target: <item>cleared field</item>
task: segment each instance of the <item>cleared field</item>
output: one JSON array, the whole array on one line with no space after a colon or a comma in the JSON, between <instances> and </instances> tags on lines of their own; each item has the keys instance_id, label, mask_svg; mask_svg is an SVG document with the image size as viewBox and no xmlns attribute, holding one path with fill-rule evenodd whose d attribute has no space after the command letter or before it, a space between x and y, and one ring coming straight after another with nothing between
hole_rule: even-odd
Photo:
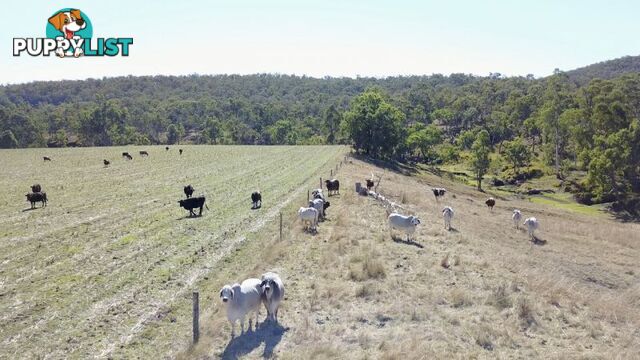
<instances>
[{"instance_id":1,"label":"cleared field","mask_svg":"<svg viewBox=\"0 0 640 360\"><path fill-rule=\"evenodd\" d=\"M177 145L166 151L162 146L73 149L37 149L0 151L0 346L0 358L125 357L156 357L169 355L190 341L190 292L222 265L218 262L229 255L245 238L245 234L256 231L276 216L282 207L317 183L317 177L326 173L341 160L347 148L323 146L312 147L179 146L186 151L180 157ZM209 209L201 218L186 218L188 212L178 207L177 200L184 198L182 185L193 184L197 194L206 193ZM47 208L30 210L24 195L34 183L40 183L50 199ZM263 208L250 211L250 192L259 188L263 194ZM120 158L123 151L129 151L134 158L131 162ZM142 148L151 154L146 159L137 154ZM107 168L102 163L103 158L112 161ZM42 162L45 155L53 158L52 162Z\"/></svg>"}]
</instances>

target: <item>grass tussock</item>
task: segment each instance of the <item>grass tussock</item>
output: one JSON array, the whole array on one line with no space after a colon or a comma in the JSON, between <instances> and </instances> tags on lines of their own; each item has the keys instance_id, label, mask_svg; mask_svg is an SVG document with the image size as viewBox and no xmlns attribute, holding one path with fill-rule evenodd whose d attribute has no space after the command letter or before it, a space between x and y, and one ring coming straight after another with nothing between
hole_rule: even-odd
<instances>
[{"instance_id":1,"label":"grass tussock","mask_svg":"<svg viewBox=\"0 0 640 360\"><path fill-rule=\"evenodd\" d=\"M512 307L512 302L509 293L508 286L505 284L500 284L493 290L489 297L487 301L488 304L493 306L500 310L506 309Z\"/></svg>"},{"instance_id":2,"label":"grass tussock","mask_svg":"<svg viewBox=\"0 0 640 360\"><path fill-rule=\"evenodd\" d=\"M518 299L516 305L516 309L518 317L522 322L522 325L526 328L530 327L536 323L535 317L535 313L530 300L527 297L523 296Z\"/></svg>"},{"instance_id":3,"label":"grass tussock","mask_svg":"<svg viewBox=\"0 0 640 360\"><path fill-rule=\"evenodd\" d=\"M349 267L349 279L356 281L364 281L372 279L381 279L386 277L386 271L383 262L372 253L368 253L363 256L354 256Z\"/></svg>"},{"instance_id":4,"label":"grass tussock","mask_svg":"<svg viewBox=\"0 0 640 360\"><path fill-rule=\"evenodd\" d=\"M454 308L458 308L472 305L472 300L466 290L461 288L456 288L450 292L449 302Z\"/></svg>"}]
</instances>

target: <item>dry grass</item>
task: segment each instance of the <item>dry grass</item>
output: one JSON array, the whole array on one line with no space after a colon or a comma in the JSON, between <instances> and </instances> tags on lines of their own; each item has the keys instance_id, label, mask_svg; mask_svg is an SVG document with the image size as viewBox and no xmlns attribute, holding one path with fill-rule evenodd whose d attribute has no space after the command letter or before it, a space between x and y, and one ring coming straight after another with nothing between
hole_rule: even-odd
<instances>
[{"instance_id":1,"label":"dry grass","mask_svg":"<svg viewBox=\"0 0 640 360\"><path fill-rule=\"evenodd\" d=\"M382 171L354 159L335 176L346 185L340 196L332 197L327 222L321 224L317 235L304 234L296 226L265 261L260 262L259 269L276 268L284 274L288 294L281 313L281 322L287 329L275 346L276 357L287 359L312 359L539 358L608 358L633 359L640 351L640 279L637 264L640 257L640 227L636 224L621 224L603 216L593 217L516 199L500 200L492 213L483 205L487 194L427 174L411 178L387 171L378 191L421 218L422 222L415 235L416 244L391 240L385 220L385 210L372 198L354 195L350 184ZM211 331L204 350L200 347L185 355L204 354L214 358L223 355L229 339L226 324L219 321L221 314L210 311L207 316L223 327ZM536 216L542 224L538 235L547 245L531 245L524 231L512 229L510 216L513 208L519 208L526 216ZM455 231L442 229L440 212L443 206L452 206L456 214ZM428 190L432 185L448 188L448 195L437 204ZM263 342L241 354L247 358L261 358L267 343ZM271 246L269 242L248 245L240 253L254 253ZM247 265L232 262L228 271L232 273Z\"/></svg>"}]
</instances>

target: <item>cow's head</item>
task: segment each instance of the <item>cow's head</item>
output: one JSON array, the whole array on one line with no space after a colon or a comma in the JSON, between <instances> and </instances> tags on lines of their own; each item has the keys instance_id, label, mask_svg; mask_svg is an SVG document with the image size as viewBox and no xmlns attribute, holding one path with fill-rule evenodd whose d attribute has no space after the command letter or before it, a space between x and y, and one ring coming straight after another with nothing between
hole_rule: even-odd
<instances>
[{"instance_id":1,"label":"cow's head","mask_svg":"<svg viewBox=\"0 0 640 360\"><path fill-rule=\"evenodd\" d=\"M234 293L234 292L233 288L229 285L226 285L221 289L220 294L220 299L221 297L223 303L227 303L228 301L233 299Z\"/></svg>"},{"instance_id":2,"label":"cow's head","mask_svg":"<svg viewBox=\"0 0 640 360\"><path fill-rule=\"evenodd\" d=\"M414 216L410 216L410 221L413 226L417 226L418 225L421 223L419 219L420 218L418 218Z\"/></svg>"},{"instance_id":3,"label":"cow's head","mask_svg":"<svg viewBox=\"0 0 640 360\"><path fill-rule=\"evenodd\" d=\"M273 288L275 287L275 283L273 279L266 279L261 282L261 286L266 297L269 298L272 296L273 292Z\"/></svg>"}]
</instances>

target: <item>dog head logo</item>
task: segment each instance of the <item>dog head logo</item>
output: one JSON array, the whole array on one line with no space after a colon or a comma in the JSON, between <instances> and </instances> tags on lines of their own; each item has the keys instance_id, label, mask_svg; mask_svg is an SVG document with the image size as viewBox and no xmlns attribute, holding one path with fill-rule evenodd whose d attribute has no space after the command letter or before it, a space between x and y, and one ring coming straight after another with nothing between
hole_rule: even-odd
<instances>
[{"instance_id":1,"label":"dog head logo","mask_svg":"<svg viewBox=\"0 0 640 360\"><path fill-rule=\"evenodd\" d=\"M73 39L75 32L86 28L87 24L83 18L80 10L76 9L71 9L68 11L60 11L49 18L48 21L55 29L63 33L66 39Z\"/></svg>"},{"instance_id":2,"label":"dog head logo","mask_svg":"<svg viewBox=\"0 0 640 360\"><path fill-rule=\"evenodd\" d=\"M91 39L92 35L92 29L91 22L86 14L78 9L66 8L58 11L48 18L46 32L47 38L60 40L63 39L76 43L81 39ZM68 49L57 48L56 55L60 57L70 56L77 57L84 55L83 47L71 45Z\"/></svg>"}]
</instances>

